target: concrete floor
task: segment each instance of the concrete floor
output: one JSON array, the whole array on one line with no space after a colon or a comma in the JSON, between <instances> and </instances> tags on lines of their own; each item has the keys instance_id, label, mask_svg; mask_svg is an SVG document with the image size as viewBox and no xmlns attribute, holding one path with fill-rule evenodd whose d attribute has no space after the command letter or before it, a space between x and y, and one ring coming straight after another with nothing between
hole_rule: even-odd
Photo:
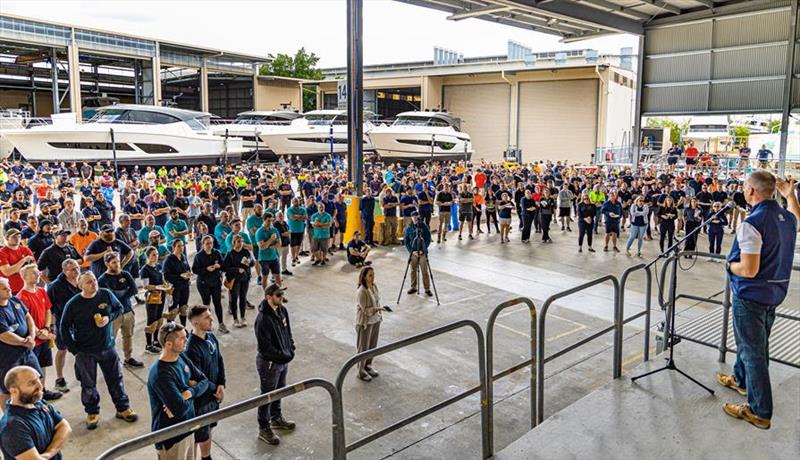
<instances>
[{"instance_id":1,"label":"concrete floor","mask_svg":"<svg viewBox=\"0 0 800 460\"><path fill-rule=\"evenodd\" d=\"M484 327L493 307L513 297L528 296L539 306L551 294L609 273L616 275L641 260L610 252L587 253L577 254L576 233L553 232L554 244L519 244L516 230L509 245L500 245L495 234L461 242L451 236L446 244L431 247L431 262L442 305L429 298L403 294L400 304L384 315L380 343L386 343L460 319L473 319ZM351 372L344 386L346 433L348 443L478 384L476 342L470 330L464 329L377 358L374 365L382 375L371 383L360 382ZM306 260L287 282L297 355L289 370L290 383L315 376L334 381L341 365L355 352L354 313L357 270L336 254L327 268L312 267ZM284 414L299 425L294 433L283 436L280 447L271 447L257 440L257 424L254 410L229 419L214 429L214 459L295 458L331 458L330 402L325 391L312 390L284 400ZM350 453L350 458L480 458L479 396L475 395ZM113 418L113 407L101 381L101 425L93 433L86 430L70 356L66 373L72 391L55 404L73 425L73 437L64 450L65 458L91 458L113 445L150 430L150 417L145 384L148 368L157 357L142 354L144 337L138 332L134 349L147 368L133 371L125 368L125 386L142 420L132 425ZM557 412L611 381L611 333L548 364L546 371L546 417ZM606 284L558 301L548 312L546 354L551 354L610 324L613 312L613 290ZM495 383L495 450L500 451L529 430L528 370L523 370ZM251 326L221 337L228 376L226 404L259 394L252 327L254 310L248 316ZM495 370L504 369L529 357L528 315L523 306L503 312L495 333ZM374 250L375 268L384 303L394 306L408 255L400 246ZM680 274L681 291L707 296L723 290L724 266L699 260L692 270ZM627 371L642 362L642 322L633 322L625 330L624 366ZM644 276L634 274L626 293L626 316L642 310L644 303ZM679 322L709 311L713 306L681 301ZM800 288L795 280L787 305L800 305ZM645 242L645 260L657 255L658 243ZM142 450L125 458L155 458L154 450ZM137 306L137 331L144 325L144 310ZM251 287L250 301L258 305L260 289ZM654 300L653 326L663 317ZM712 355L708 360L709 369L717 363ZM733 238L726 234L725 250ZM191 302L200 301L194 291ZM48 383L54 379L51 368Z\"/></svg>"},{"instance_id":2,"label":"concrete floor","mask_svg":"<svg viewBox=\"0 0 800 460\"><path fill-rule=\"evenodd\" d=\"M800 372L795 368L773 363L770 367L775 409L770 430L760 430L747 423L725 415L720 407L727 402L740 403L747 399L716 384L714 371L731 373L731 365L710 365L716 357L713 349L684 341L676 347L675 358L679 368L716 391L713 396L674 371L664 371L633 382L627 377L610 382L602 388L548 419L541 425L513 443L495 456L497 460L527 459L644 458L673 459L678 458L787 459L800 457ZM657 359L641 365L630 375L636 375L663 366L663 359ZM565 433L581 433L566 443L552 441L562 439ZM586 414L599 414L589 418Z\"/></svg>"}]
</instances>

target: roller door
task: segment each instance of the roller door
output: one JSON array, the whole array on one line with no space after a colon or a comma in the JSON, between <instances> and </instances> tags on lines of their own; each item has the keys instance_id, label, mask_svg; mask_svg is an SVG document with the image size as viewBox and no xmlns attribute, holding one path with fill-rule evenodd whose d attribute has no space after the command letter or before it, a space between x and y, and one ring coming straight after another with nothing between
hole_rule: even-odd
<instances>
[{"instance_id":1,"label":"roller door","mask_svg":"<svg viewBox=\"0 0 800 460\"><path fill-rule=\"evenodd\" d=\"M535 82L520 82L519 95L519 147L523 150L523 161L542 160L565 160L576 162L588 163L596 147L598 103L598 82L594 79Z\"/></svg>"},{"instance_id":2,"label":"roller door","mask_svg":"<svg viewBox=\"0 0 800 460\"><path fill-rule=\"evenodd\" d=\"M449 85L443 86L443 93L444 107L455 116L462 120L461 129L471 136L474 152L473 159L500 160L508 145L509 121L510 114L509 109L510 87L505 83L497 84Z\"/></svg>"}]
</instances>

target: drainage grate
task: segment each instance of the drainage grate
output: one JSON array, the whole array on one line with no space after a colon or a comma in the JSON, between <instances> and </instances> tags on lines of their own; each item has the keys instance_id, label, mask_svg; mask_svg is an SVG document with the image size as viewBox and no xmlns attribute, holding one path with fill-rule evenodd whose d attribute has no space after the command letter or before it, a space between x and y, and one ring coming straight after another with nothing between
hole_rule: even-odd
<instances>
[{"instance_id":1,"label":"drainage grate","mask_svg":"<svg viewBox=\"0 0 800 460\"><path fill-rule=\"evenodd\" d=\"M770 336L770 359L780 363L800 368L800 310L778 307L776 311L776 317ZM723 316L723 308L721 307L678 327L677 335L684 339L712 347L718 348L721 340ZM727 341L727 348L734 353L736 349L731 316Z\"/></svg>"}]
</instances>

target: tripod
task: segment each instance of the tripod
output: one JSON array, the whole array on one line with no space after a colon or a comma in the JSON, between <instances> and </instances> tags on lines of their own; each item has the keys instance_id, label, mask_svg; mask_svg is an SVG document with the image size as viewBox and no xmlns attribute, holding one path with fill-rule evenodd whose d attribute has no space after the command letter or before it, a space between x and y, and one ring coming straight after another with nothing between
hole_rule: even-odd
<instances>
[{"instance_id":1,"label":"tripod","mask_svg":"<svg viewBox=\"0 0 800 460\"><path fill-rule=\"evenodd\" d=\"M404 275L398 295L396 303L399 304L400 300L409 271L413 255L415 251L410 251ZM434 292L437 305L440 305L438 294L432 270L427 256L425 256L425 262ZM411 246L413 248L422 247L424 241L419 231L418 222L415 226L415 236ZM417 268L419 271L419 262ZM419 281L419 276L416 277Z\"/></svg>"},{"instance_id":2,"label":"tripod","mask_svg":"<svg viewBox=\"0 0 800 460\"><path fill-rule=\"evenodd\" d=\"M659 259L664 258L668 261L671 256L676 258L671 269L670 278L669 309L666 316L667 322L667 345L669 348L669 355L666 365L660 368L653 370L632 378L631 381L633 382L641 378L655 374L665 370L674 370L711 394L715 393L714 391L680 369L675 365L674 352L674 346L676 342L675 326L676 308L677 286L677 268L680 249L680 245L693 236L706 226L710 221L719 216L730 208L730 203L712 215L704 222L682 238L644 267L648 268L656 263Z\"/></svg>"}]
</instances>

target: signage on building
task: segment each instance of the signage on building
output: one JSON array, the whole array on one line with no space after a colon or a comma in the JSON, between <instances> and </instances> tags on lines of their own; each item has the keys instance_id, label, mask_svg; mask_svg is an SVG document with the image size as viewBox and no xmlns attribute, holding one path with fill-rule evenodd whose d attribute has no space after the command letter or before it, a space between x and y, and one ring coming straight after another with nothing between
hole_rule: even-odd
<instances>
[{"instance_id":1,"label":"signage on building","mask_svg":"<svg viewBox=\"0 0 800 460\"><path fill-rule=\"evenodd\" d=\"M337 85L337 108L340 110L347 110L347 80L341 79L343 80L338 80Z\"/></svg>"}]
</instances>

